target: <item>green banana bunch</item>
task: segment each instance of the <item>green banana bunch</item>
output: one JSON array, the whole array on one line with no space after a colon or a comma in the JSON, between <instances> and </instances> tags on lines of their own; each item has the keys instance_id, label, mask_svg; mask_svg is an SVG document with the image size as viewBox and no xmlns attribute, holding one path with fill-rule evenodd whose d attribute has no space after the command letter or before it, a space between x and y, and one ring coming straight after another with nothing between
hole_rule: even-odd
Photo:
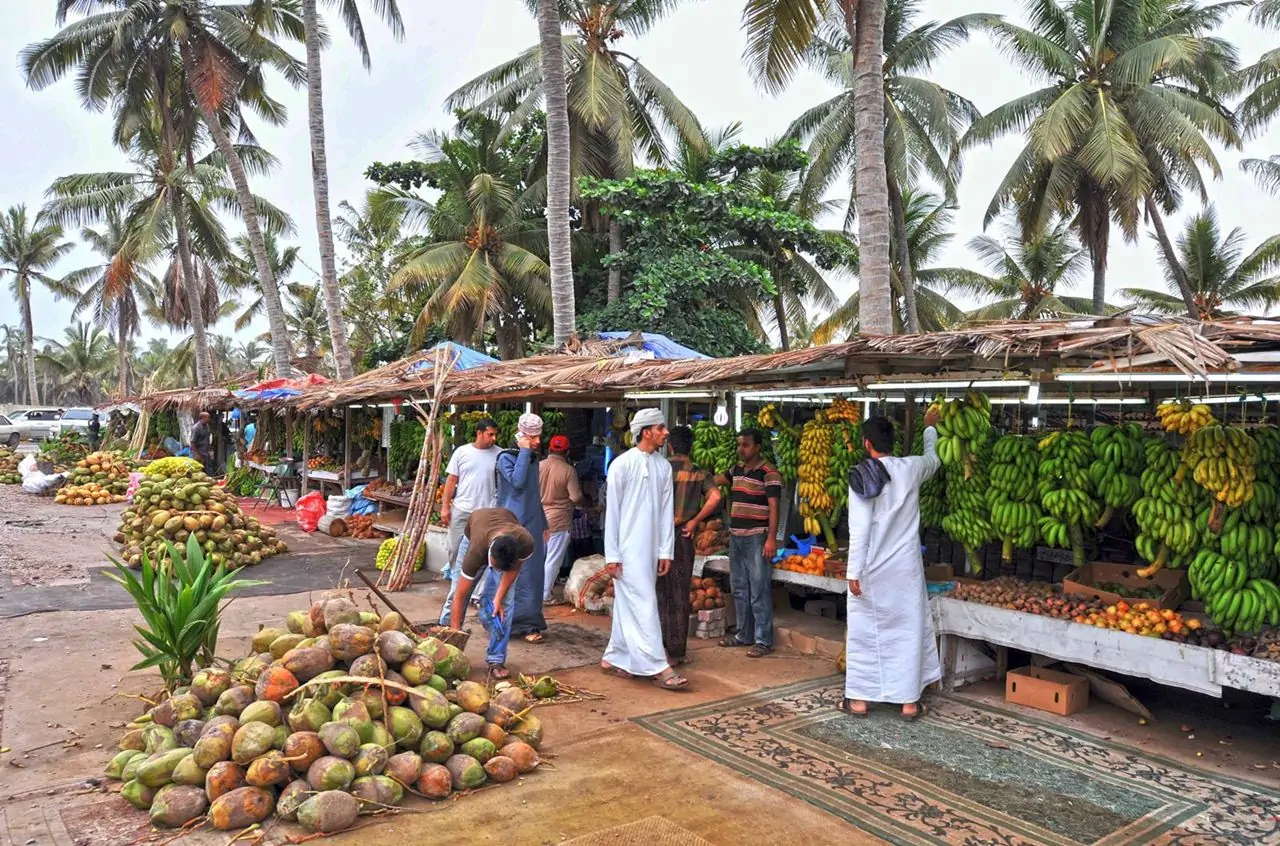
<instances>
[{"instance_id":1,"label":"green banana bunch","mask_svg":"<svg viewBox=\"0 0 1280 846\"><path fill-rule=\"evenodd\" d=\"M952 539L965 546L974 573L981 573L982 565L977 550L983 545L996 538L996 533L990 522L990 507L986 499L990 481L992 447L989 436L969 442L974 450L961 461L944 466L946 495L948 512L941 522L942 527Z\"/></svg>"},{"instance_id":2,"label":"green banana bunch","mask_svg":"<svg viewBox=\"0 0 1280 846\"><path fill-rule=\"evenodd\" d=\"M940 528L947 511L945 492L945 473L939 471L922 485L919 494L920 520L922 528ZM916 426L911 451L913 455L923 455L923 426Z\"/></svg>"},{"instance_id":3,"label":"green banana bunch","mask_svg":"<svg viewBox=\"0 0 1280 846\"><path fill-rule=\"evenodd\" d=\"M990 420L990 399L984 394L970 389L964 397L947 401L935 400L931 407L939 412L939 420L937 424L938 440L937 448L939 457L945 467L961 467L966 476L972 476L977 460L976 455L989 439L992 428Z\"/></svg>"},{"instance_id":4,"label":"green banana bunch","mask_svg":"<svg viewBox=\"0 0 1280 846\"><path fill-rule=\"evenodd\" d=\"M779 429L774 439L774 446L776 458L776 466L782 478L788 482L793 482L797 479L800 460L800 431L792 426L785 426Z\"/></svg>"},{"instance_id":5,"label":"green banana bunch","mask_svg":"<svg viewBox=\"0 0 1280 846\"><path fill-rule=\"evenodd\" d=\"M1120 425L1105 425L1097 427L1089 434L1095 461L1089 467L1090 482L1105 507L1096 524L1098 529L1111 522L1116 510L1131 508L1142 495L1143 491L1138 477L1146 467L1143 432L1139 425L1131 423Z\"/></svg>"},{"instance_id":6,"label":"green banana bunch","mask_svg":"<svg viewBox=\"0 0 1280 846\"><path fill-rule=\"evenodd\" d=\"M1038 491L1035 482L1039 458L1036 441L1028 436L1007 435L998 439L993 447L989 486L986 494L991 526L1002 542L1002 561L1012 562L1014 548L1031 548L1039 541L1042 513L1038 503Z\"/></svg>"},{"instance_id":7,"label":"green banana bunch","mask_svg":"<svg viewBox=\"0 0 1280 846\"><path fill-rule=\"evenodd\" d=\"M1077 428L1064 431L1051 433L1038 443L1041 459L1037 472L1037 489L1041 506L1045 514L1067 526L1076 565L1083 565L1085 558L1083 527L1096 525L1103 509L1095 497L1094 487L1087 468L1093 462L1093 447L1089 436Z\"/></svg>"},{"instance_id":8,"label":"green banana bunch","mask_svg":"<svg viewBox=\"0 0 1280 846\"><path fill-rule=\"evenodd\" d=\"M1187 571L1193 598L1203 600L1207 614L1229 636L1238 633L1255 633L1264 623L1273 626L1280 625L1280 589L1271 579L1251 577L1247 564L1203 548L1195 557Z\"/></svg>"},{"instance_id":9,"label":"green banana bunch","mask_svg":"<svg viewBox=\"0 0 1280 846\"><path fill-rule=\"evenodd\" d=\"M1146 467L1140 477L1141 496L1131 508L1140 532L1135 540L1139 555L1150 564L1138 572L1146 577L1166 566L1180 567L1188 563L1188 557L1201 547L1208 527L1197 525L1197 508L1206 500L1202 488L1181 482L1181 453L1175 448L1158 437L1147 440L1144 448Z\"/></svg>"},{"instance_id":10,"label":"green banana bunch","mask_svg":"<svg viewBox=\"0 0 1280 846\"><path fill-rule=\"evenodd\" d=\"M737 460L736 434L730 429L718 426L709 420L700 420L693 425L693 443L690 456L695 465L718 473L726 473Z\"/></svg>"},{"instance_id":11,"label":"green banana bunch","mask_svg":"<svg viewBox=\"0 0 1280 846\"><path fill-rule=\"evenodd\" d=\"M841 510L847 505L849 477L852 468L865 457L861 427L861 423L854 423L845 421L831 424L835 431L829 474L823 484L834 504L831 514L831 518L833 522L837 519Z\"/></svg>"}]
</instances>

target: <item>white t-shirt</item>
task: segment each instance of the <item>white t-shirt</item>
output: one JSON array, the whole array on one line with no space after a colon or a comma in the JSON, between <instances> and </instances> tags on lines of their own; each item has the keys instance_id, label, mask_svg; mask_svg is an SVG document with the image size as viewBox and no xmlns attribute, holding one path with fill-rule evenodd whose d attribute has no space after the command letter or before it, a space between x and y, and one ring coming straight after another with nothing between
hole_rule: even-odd
<instances>
[{"instance_id":1,"label":"white t-shirt","mask_svg":"<svg viewBox=\"0 0 1280 846\"><path fill-rule=\"evenodd\" d=\"M466 444L453 452L446 469L447 474L457 476L458 483L452 503L455 510L467 513L483 508L494 507L496 499L495 469L497 456L502 452L496 445L486 450L480 450L472 444Z\"/></svg>"}]
</instances>

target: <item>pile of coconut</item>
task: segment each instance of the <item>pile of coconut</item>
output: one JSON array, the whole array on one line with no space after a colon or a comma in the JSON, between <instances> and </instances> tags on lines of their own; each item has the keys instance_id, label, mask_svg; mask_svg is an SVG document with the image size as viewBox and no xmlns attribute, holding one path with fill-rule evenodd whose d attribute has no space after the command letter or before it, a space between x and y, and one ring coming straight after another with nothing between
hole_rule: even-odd
<instances>
[{"instance_id":1,"label":"pile of coconut","mask_svg":"<svg viewBox=\"0 0 1280 846\"><path fill-rule=\"evenodd\" d=\"M180 689L129 724L105 775L124 782L121 795L161 827L197 826L204 819L217 830L237 830L264 821L273 814L317 834L350 828L359 816L395 807L410 793L437 800L490 782L507 783L538 767L543 726L531 712L532 698L520 687L508 687L493 695L483 684L466 680L470 664L460 649L431 637L418 638L394 612L385 616L359 611L349 599L333 598L288 615L285 628L262 628L253 639L253 653L228 669L211 667L198 671L189 687Z\"/></svg>"}]
</instances>

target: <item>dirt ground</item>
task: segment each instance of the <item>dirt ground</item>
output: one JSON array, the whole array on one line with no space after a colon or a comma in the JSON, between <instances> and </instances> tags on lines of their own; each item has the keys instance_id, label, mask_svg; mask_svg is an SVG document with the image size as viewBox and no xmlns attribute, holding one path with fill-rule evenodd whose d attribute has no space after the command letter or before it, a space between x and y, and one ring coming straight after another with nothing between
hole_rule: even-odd
<instances>
[{"instance_id":1,"label":"dirt ground","mask_svg":"<svg viewBox=\"0 0 1280 846\"><path fill-rule=\"evenodd\" d=\"M7 579L13 586L26 585L54 586L79 584L89 580L89 568L105 565L103 542L114 533L124 505L71 507L54 505L52 498L37 497L23 492L20 485L0 485L0 579Z\"/></svg>"},{"instance_id":2,"label":"dirt ground","mask_svg":"<svg viewBox=\"0 0 1280 846\"><path fill-rule=\"evenodd\" d=\"M881 842L814 807L671 744L631 722L636 717L834 673L831 661L781 650L760 661L695 640L690 692L672 695L641 682L606 678L595 666L607 640L609 620L559 607L550 612L551 635L544 645L512 644L510 668L531 674L554 673L562 682L600 694L602 698L539 709L546 728L545 766L514 784L486 789L443 804L411 799L402 814L368 821L361 828L326 840L340 846L405 844L557 844L625 823L646 824L657 816L694 837L671 843L754 844L782 843L853 844ZM151 832L144 816L126 805L99 775L114 749L121 727L146 707L141 698L158 689L154 673L128 671L137 656L130 643L136 614L131 610L38 613L0 621L0 846L119 846L168 842L170 836ZM1140 693L1158 718L1149 725L1100 702L1068 721L1115 741L1209 770L1280 785L1280 738L1244 709L1224 710L1222 701L1165 691ZM0 543L10 557L67 556L83 569L99 563L114 523L89 525L81 511L44 502L19 519L41 520L40 532L11 531ZM260 625L278 625L288 611L307 607L318 592L238 598L227 609L222 627L222 653L240 655ZM412 620L428 620L438 612L445 585L421 584L393 599ZM190 846L228 843L230 835L202 831L177 841ZM965 695L994 704L1002 702L1000 687L989 683L969 688ZM280 825L267 831L261 845L287 843L298 830ZM483 666L483 634L467 646L474 666ZM363 608L371 599L362 589L354 594ZM0 522L16 519L6 508Z\"/></svg>"}]
</instances>

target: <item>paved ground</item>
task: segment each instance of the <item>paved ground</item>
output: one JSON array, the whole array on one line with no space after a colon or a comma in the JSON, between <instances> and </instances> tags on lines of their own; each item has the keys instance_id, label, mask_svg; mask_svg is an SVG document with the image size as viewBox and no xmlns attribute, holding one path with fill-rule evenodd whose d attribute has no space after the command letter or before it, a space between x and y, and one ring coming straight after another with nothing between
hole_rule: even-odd
<instances>
[{"instance_id":1,"label":"paved ground","mask_svg":"<svg viewBox=\"0 0 1280 846\"><path fill-rule=\"evenodd\" d=\"M754 662L742 653L696 641L690 692L670 695L641 682L605 678L595 667L608 635L608 620L558 608L551 617L551 638L542 646L514 643L511 668L531 674L552 672L565 683L601 694L605 698L542 708L549 765L520 781L443 803L412 800L403 813L331 839L342 846L418 843L452 844L670 844L688 846L790 843L851 844L886 842L815 803L662 737L646 726L675 720L663 712L726 700L770 710L768 688L809 682L838 691L831 661L783 651ZM0 619L0 810L0 846L117 846L166 840L96 778L115 745L120 727L145 707L139 699L157 688L155 675L128 671L136 656L130 645L134 613L101 593L105 606L65 605L61 610ZM1257 724L1257 703L1243 702L1226 712L1216 700L1146 688L1134 689L1158 716L1150 726L1102 703L1067 721L1003 705L997 685L983 685L966 691L963 701L1082 732L1130 753L1137 767L1151 753L1210 774L1280 785L1280 738ZM240 654L259 625L277 624L289 610L304 608L333 582L333 561L371 564L374 547L311 537L297 540L296 552L278 560L277 580L290 582L288 594L238 597L224 616L222 645L226 655ZM57 512L80 511L43 502L23 519L43 519L45 530L22 542L53 551L65 548L70 530L85 548L72 551L90 567L89 533ZM425 582L394 599L413 620L428 620L438 611L444 585ZM71 600L66 588L3 586L0 603L21 603L27 591ZM825 627L813 618L791 614L780 622L820 635ZM206 832L183 839L190 846L227 843L230 837ZM293 831L276 827L261 843L285 843ZM482 663L483 637L468 646L474 666ZM96 578L79 586L86 596L100 596ZM309 576L314 590L301 590L293 580ZM355 592L362 607L370 600L364 591ZM1196 843L1238 842L1201 837Z\"/></svg>"}]
</instances>

